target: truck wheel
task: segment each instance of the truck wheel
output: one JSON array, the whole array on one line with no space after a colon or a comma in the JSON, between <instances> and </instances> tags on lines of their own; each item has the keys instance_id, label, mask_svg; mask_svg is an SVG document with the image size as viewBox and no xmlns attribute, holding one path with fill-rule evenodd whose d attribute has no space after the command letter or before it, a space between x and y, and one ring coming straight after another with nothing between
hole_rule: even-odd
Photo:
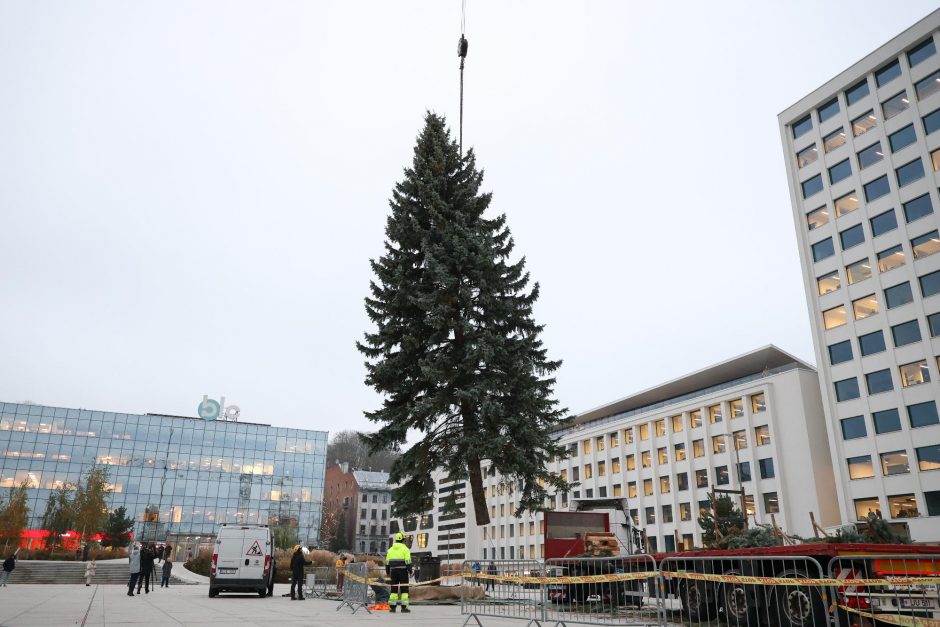
<instances>
[{"instance_id":1,"label":"truck wheel","mask_svg":"<svg viewBox=\"0 0 940 627\"><path fill-rule=\"evenodd\" d=\"M793 586L777 586L774 591L773 607L779 627L829 627L829 618L824 601L821 595L821 590L817 587ZM783 571L778 577L808 577L807 574L797 571Z\"/></svg>"},{"instance_id":2,"label":"truck wheel","mask_svg":"<svg viewBox=\"0 0 940 627\"><path fill-rule=\"evenodd\" d=\"M685 580L680 585L679 590L683 611L688 619L693 622L703 622L713 620L717 614L717 608L714 587L704 582Z\"/></svg>"},{"instance_id":3,"label":"truck wheel","mask_svg":"<svg viewBox=\"0 0 940 627\"><path fill-rule=\"evenodd\" d=\"M209 598L215 598L218 594L218 589L211 587L210 586L208 594Z\"/></svg>"},{"instance_id":4,"label":"truck wheel","mask_svg":"<svg viewBox=\"0 0 940 627\"><path fill-rule=\"evenodd\" d=\"M753 587L738 583L722 583L719 588L719 594L720 602L725 614L726 619L730 625L741 627L749 625L756 625L758 616L757 597ZM739 571L732 570L722 574L740 576Z\"/></svg>"}]
</instances>

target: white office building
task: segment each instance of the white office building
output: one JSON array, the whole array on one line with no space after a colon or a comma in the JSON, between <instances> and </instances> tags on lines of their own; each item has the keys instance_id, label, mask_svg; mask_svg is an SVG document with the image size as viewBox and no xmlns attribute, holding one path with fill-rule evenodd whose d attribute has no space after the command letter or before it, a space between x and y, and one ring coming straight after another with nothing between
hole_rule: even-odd
<instances>
[{"instance_id":1,"label":"white office building","mask_svg":"<svg viewBox=\"0 0 940 627\"><path fill-rule=\"evenodd\" d=\"M575 510L578 502L594 499L625 498L634 525L646 533L653 551L669 551L703 545L697 518L701 507L708 507L710 489L744 489L743 501L751 523L773 524L790 533L813 536L810 511L821 525L838 524L839 516L818 376L813 367L770 345L583 413L556 435L571 452L571 457L554 463L550 469L578 484L569 495L557 494L548 502L553 510ZM484 528L475 527L468 513L467 535L475 534L478 551L469 558L519 559L544 557L542 514L513 515L518 501L518 487L489 471L484 474L492 524ZM612 529L628 547L624 514L609 510Z\"/></svg>"},{"instance_id":2,"label":"white office building","mask_svg":"<svg viewBox=\"0 0 940 627\"><path fill-rule=\"evenodd\" d=\"M779 119L819 373L821 391L842 519L851 522L877 510L888 520L907 522L915 541L940 541L940 420L936 404L940 386L940 240L940 197L938 193L940 148L940 11L934 12L781 113Z\"/></svg>"}]
</instances>

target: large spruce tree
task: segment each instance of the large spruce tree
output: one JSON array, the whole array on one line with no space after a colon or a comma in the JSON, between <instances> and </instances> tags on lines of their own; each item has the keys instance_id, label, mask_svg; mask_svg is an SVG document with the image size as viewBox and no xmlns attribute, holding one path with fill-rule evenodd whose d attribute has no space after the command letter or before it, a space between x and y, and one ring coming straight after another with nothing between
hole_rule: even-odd
<instances>
[{"instance_id":1,"label":"large spruce tree","mask_svg":"<svg viewBox=\"0 0 940 627\"><path fill-rule=\"evenodd\" d=\"M440 467L451 480L468 480L477 525L489 524L481 464L484 460L507 481L518 485L518 511L544 509L545 496L570 487L557 475L546 470L546 463L565 452L551 437L551 431L566 415L553 398L554 372L561 364L547 359L531 309L540 292L537 282L529 290L524 258L510 261L514 246L504 215L485 218L492 194L480 192L483 174L476 169L473 150L461 155L441 116L428 112L414 151L413 162L393 191L386 229L385 253L371 264L375 276L365 308L376 327L357 347L367 358L367 382L385 397L381 408L365 415L382 427L366 438L372 450L395 449L406 443L409 430L417 430L422 438L393 463L391 481L400 485L394 492L394 514L400 516L420 514L432 508L435 486L430 473ZM451 492L445 510L453 512L455 492Z\"/></svg>"}]
</instances>

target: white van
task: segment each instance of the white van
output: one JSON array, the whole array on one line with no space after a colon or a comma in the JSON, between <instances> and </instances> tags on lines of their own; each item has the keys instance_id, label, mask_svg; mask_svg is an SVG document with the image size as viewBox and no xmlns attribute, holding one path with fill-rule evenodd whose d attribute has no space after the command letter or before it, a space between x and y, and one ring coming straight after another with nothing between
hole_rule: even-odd
<instances>
[{"instance_id":1,"label":"white van","mask_svg":"<svg viewBox=\"0 0 940 627\"><path fill-rule=\"evenodd\" d=\"M270 530L267 525L222 524L217 535L210 570L209 597L215 597L220 592L257 592L262 599L273 591L274 575L274 546Z\"/></svg>"}]
</instances>

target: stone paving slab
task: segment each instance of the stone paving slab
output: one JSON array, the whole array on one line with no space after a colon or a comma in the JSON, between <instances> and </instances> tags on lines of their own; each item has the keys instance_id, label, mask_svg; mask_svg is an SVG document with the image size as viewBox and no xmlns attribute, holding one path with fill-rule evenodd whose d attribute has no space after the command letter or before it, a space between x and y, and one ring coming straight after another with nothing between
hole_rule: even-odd
<instances>
[{"instance_id":1,"label":"stone paving slab","mask_svg":"<svg viewBox=\"0 0 940 627\"><path fill-rule=\"evenodd\" d=\"M49 627L84 625L94 626L201 625L314 625L326 627L355 627L399 622L410 627L461 627L465 621L458 606L414 606L411 614L368 613L361 609L354 614L347 608L337 611L337 601L309 598L302 602L279 596L289 590L289 586L282 584L275 585L274 596L262 599L255 595L221 595L213 600L207 597L207 586L175 586L128 598L126 587L115 585L23 585L0 586L0 626L38 625ZM525 621L483 619L484 627L523 627Z\"/></svg>"}]
</instances>

